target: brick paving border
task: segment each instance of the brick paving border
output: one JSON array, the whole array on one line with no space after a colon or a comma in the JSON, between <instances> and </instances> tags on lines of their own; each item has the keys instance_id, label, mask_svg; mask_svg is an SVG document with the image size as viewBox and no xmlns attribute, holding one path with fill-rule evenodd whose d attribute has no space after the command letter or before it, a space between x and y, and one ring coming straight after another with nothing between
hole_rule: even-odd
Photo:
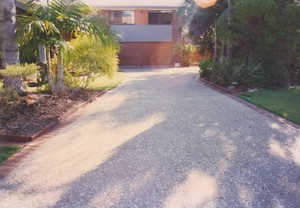
<instances>
[{"instance_id":1,"label":"brick paving border","mask_svg":"<svg viewBox=\"0 0 300 208\"><path fill-rule=\"evenodd\" d=\"M255 111L272 119L292 129L300 132L300 125L298 125L287 120L283 118L278 116L273 113L262 108L253 104L242 99L237 96L237 93L231 93L225 90L222 90L225 88L214 86L216 85L212 84L205 80L204 82L201 78L199 78L199 82L212 89L219 92L220 93L227 96L236 101L250 108Z\"/></svg>"},{"instance_id":2,"label":"brick paving border","mask_svg":"<svg viewBox=\"0 0 300 208\"><path fill-rule=\"evenodd\" d=\"M16 153L6 160L0 165L0 180L4 178L20 164L31 154L35 151L43 144L54 135L58 134L60 129L64 126L70 123L73 119L75 117L79 115L79 112L82 108L84 106L107 93L107 90L103 90L100 94L88 101L72 109L59 118L58 120L53 122L49 125L33 136L33 138L30 142L26 141L24 141L28 143L25 143L23 147L21 147L20 152Z\"/></svg>"}]
</instances>

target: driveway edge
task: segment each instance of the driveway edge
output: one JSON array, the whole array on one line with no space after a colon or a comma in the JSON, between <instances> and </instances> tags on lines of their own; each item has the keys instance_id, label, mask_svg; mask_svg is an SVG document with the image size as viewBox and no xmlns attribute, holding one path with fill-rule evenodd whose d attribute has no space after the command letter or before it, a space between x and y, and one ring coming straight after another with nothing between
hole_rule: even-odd
<instances>
[{"instance_id":1,"label":"driveway edge","mask_svg":"<svg viewBox=\"0 0 300 208\"><path fill-rule=\"evenodd\" d=\"M236 94L233 94L227 93L220 89L212 85L205 82L204 83L202 79L199 79L199 83L203 84L211 89L212 89L240 103L249 108L278 122L296 131L300 132L300 125L298 125L289 121L284 118L278 116L273 113L255 105L244 100L236 96Z\"/></svg>"},{"instance_id":2,"label":"driveway edge","mask_svg":"<svg viewBox=\"0 0 300 208\"><path fill-rule=\"evenodd\" d=\"M32 140L27 140L23 142L31 142L27 144L26 144L19 152L13 155L8 159L1 164L0 165L0 180L7 176L10 172L11 172L20 164L32 153L35 151L50 138L51 135L47 136L48 135L44 135L52 130L58 128L67 124L68 123L68 119L80 109L85 106L106 94L109 90L103 90L99 95L95 97L80 105L73 108L46 127L36 134L34 136L30 137ZM18 139L18 136L14 137Z\"/></svg>"}]
</instances>

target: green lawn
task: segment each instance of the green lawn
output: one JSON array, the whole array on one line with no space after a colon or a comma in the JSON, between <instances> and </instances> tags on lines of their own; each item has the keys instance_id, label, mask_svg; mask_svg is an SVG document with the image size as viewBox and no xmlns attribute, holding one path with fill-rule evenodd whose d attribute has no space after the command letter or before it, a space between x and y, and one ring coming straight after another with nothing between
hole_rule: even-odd
<instances>
[{"instance_id":1,"label":"green lawn","mask_svg":"<svg viewBox=\"0 0 300 208\"><path fill-rule=\"evenodd\" d=\"M256 92L246 93L240 96L243 99L247 101L263 108L273 113L290 121L300 125L300 87L294 87L292 88L288 88L274 91L272 90L261 90Z\"/></svg>"},{"instance_id":2,"label":"green lawn","mask_svg":"<svg viewBox=\"0 0 300 208\"><path fill-rule=\"evenodd\" d=\"M112 89L114 88L124 81L125 77L125 73L119 72L118 71L112 79L110 79L104 76L96 78L96 80L88 86L88 89L95 90Z\"/></svg>"},{"instance_id":3,"label":"green lawn","mask_svg":"<svg viewBox=\"0 0 300 208\"><path fill-rule=\"evenodd\" d=\"M20 151L20 148L16 146L4 146L0 147L0 164L11 156L15 153Z\"/></svg>"}]
</instances>

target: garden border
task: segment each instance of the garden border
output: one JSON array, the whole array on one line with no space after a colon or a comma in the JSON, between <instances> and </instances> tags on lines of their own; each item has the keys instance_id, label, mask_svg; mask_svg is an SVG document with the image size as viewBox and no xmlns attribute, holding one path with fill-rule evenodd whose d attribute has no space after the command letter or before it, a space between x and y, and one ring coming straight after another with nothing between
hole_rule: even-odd
<instances>
[{"instance_id":1,"label":"garden border","mask_svg":"<svg viewBox=\"0 0 300 208\"><path fill-rule=\"evenodd\" d=\"M80 108L92 102L97 98L102 96L108 91L106 90L101 90L100 93L94 96L88 100L72 108L65 113L60 116L48 125L39 131L35 134L30 136L31 135L18 135L4 134L0 134L0 140L2 140L10 142L29 142L35 140L56 126L64 120L69 116L74 113Z\"/></svg>"},{"instance_id":2,"label":"garden border","mask_svg":"<svg viewBox=\"0 0 300 208\"><path fill-rule=\"evenodd\" d=\"M199 78L199 82L200 82L212 89L217 91L222 94L227 96L236 101L261 114L266 116L296 131L300 132L300 125L294 123L287 120L287 119L280 117L275 114L260 107L246 101L238 97L237 94L241 92L239 91L231 91L225 88L219 86L206 80Z\"/></svg>"}]
</instances>

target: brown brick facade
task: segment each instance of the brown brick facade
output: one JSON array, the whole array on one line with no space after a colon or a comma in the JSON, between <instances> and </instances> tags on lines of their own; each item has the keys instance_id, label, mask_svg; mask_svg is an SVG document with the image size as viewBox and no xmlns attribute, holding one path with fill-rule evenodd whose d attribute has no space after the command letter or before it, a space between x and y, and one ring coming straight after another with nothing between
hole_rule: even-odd
<instances>
[{"instance_id":1,"label":"brown brick facade","mask_svg":"<svg viewBox=\"0 0 300 208\"><path fill-rule=\"evenodd\" d=\"M135 24L138 25L147 25L148 23L148 11L146 10L135 10Z\"/></svg>"},{"instance_id":2,"label":"brown brick facade","mask_svg":"<svg viewBox=\"0 0 300 208\"><path fill-rule=\"evenodd\" d=\"M122 49L119 55L120 61L120 65L123 66L168 66L172 65L172 53L173 43L171 42L157 42L147 43L143 42L145 43L123 43L122 45Z\"/></svg>"},{"instance_id":3,"label":"brown brick facade","mask_svg":"<svg viewBox=\"0 0 300 208\"><path fill-rule=\"evenodd\" d=\"M181 39L181 35L178 29L178 23L179 21L175 11L173 11L173 21L172 25L173 41L171 42L128 42L122 43L122 47L121 51L119 55L120 63L121 66L169 66L173 65L176 61L174 54L176 48ZM135 25L148 25L149 21L149 11L145 9L134 9L135 21ZM102 10L101 13L105 19L109 22L110 15L110 11L106 10Z\"/></svg>"}]
</instances>

